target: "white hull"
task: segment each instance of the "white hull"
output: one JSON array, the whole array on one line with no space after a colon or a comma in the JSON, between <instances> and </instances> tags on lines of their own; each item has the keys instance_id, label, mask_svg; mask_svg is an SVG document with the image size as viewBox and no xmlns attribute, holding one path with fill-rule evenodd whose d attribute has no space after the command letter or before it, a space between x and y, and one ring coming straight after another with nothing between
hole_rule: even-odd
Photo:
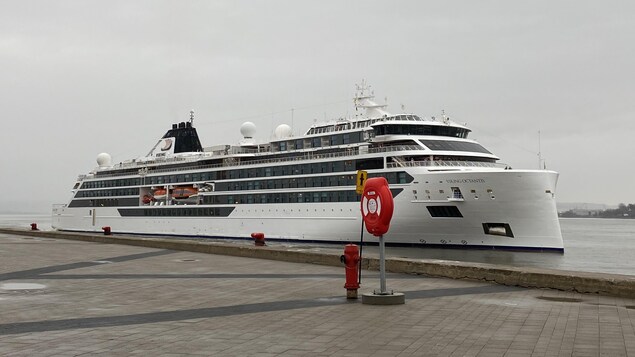
<instances>
[{"instance_id":1,"label":"white hull","mask_svg":"<svg viewBox=\"0 0 635 357\"><path fill-rule=\"evenodd\" d=\"M415 178L411 184L392 184L391 189L404 189L395 196L395 209L389 232L385 236L387 244L505 249L564 250L554 196L558 174L551 171L485 169L469 169L434 171L424 167L402 168ZM361 218L359 202L310 202L305 203L263 204L236 204L233 212L227 217L122 217L116 207L79 208L57 207L53 213L53 228L60 230L101 232L103 226L110 226L114 233L154 234L161 235L241 238L248 238L254 232L263 232L267 239L336 242L352 242L359 241ZM456 206L463 217L432 217L427 206ZM513 237L485 233L484 223L507 224L513 233ZM455 200L450 187L459 187L464 198ZM366 241L376 241L366 233Z\"/></svg>"}]
</instances>

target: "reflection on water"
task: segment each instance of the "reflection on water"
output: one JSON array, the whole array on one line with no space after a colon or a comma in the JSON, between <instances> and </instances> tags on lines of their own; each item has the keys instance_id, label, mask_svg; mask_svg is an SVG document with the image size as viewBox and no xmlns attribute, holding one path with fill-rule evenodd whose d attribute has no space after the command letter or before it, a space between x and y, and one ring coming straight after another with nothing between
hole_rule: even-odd
<instances>
[{"instance_id":1,"label":"reflection on water","mask_svg":"<svg viewBox=\"0 0 635 357\"><path fill-rule=\"evenodd\" d=\"M498 264L525 267L537 267L567 270L635 275L635 219L581 219L560 219L565 248L564 254L557 253L517 252L486 250L467 250L445 249L387 247L386 252L388 257L402 257L416 259L435 259ZM29 228L32 222L38 223L38 227L43 230L51 230L51 215L0 215L0 226ZM269 246L282 245L301 250L342 252L344 247L337 245L321 245L301 243L279 243L269 242ZM378 255L377 246L364 246L363 250L365 254ZM373 239L366 235L365 240ZM250 241L237 241L242 244ZM390 232L385 236L389 239Z\"/></svg>"}]
</instances>

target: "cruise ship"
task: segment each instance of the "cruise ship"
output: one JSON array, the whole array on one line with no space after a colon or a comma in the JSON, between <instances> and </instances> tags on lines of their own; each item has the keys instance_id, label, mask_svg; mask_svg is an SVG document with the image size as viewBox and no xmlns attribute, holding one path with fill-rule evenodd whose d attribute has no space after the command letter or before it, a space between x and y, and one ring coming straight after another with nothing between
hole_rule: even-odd
<instances>
[{"instance_id":1,"label":"cruise ship","mask_svg":"<svg viewBox=\"0 0 635 357\"><path fill-rule=\"evenodd\" d=\"M99 232L108 225L115 233L244 239L250 238L253 233L263 233L268 240L340 243L359 241L361 228L360 197L356 192L357 170L365 170L369 177L384 176L389 183L394 199L394 213L389 231L385 236L386 244L419 247L550 251L563 252L564 248L556 208L555 196L558 172L544 170L518 170L498 162L499 158L477 142L468 138L471 129L444 116L425 118L409 113L391 114L385 104L377 104L369 85L360 84L354 97L355 116L314 124L302 135L294 136L290 126L284 124L277 127L270 142L260 142L255 139L256 125L246 121L240 128L243 139L234 145L202 146L193 123L193 111L187 121L174 124L145 156L112 165L110 154L102 153L97 156L98 167L76 180L69 203L52 206L53 229L66 231Z\"/></svg>"}]
</instances>

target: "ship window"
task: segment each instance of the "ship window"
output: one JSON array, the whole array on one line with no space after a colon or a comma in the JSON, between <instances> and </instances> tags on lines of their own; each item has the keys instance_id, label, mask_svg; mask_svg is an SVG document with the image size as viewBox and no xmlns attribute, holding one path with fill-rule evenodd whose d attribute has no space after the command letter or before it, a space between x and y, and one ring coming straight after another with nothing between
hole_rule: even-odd
<instances>
[{"instance_id":1,"label":"ship window","mask_svg":"<svg viewBox=\"0 0 635 357\"><path fill-rule=\"evenodd\" d=\"M383 158L371 158L373 159L357 160L355 169L358 170L383 169Z\"/></svg>"},{"instance_id":2,"label":"ship window","mask_svg":"<svg viewBox=\"0 0 635 357\"><path fill-rule=\"evenodd\" d=\"M404 172L399 172L398 175L398 183L403 184L407 183L406 178L406 173Z\"/></svg>"},{"instance_id":3,"label":"ship window","mask_svg":"<svg viewBox=\"0 0 635 357\"><path fill-rule=\"evenodd\" d=\"M280 151L286 151L287 149L287 143L285 142L281 142L279 143Z\"/></svg>"},{"instance_id":4,"label":"ship window","mask_svg":"<svg viewBox=\"0 0 635 357\"><path fill-rule=\"evenodd\" d=\"M456 206L426 206L429 212L432 217L458 218L463 218L462 214Z\"/></svg>"},{"instance_id":5,"label":"ship window","mask_svg":"<svg viewBox=\"0 0 635 357\"><path fill-rule=\"evenodd\" d=\"M295 148L298 149L302 149L303 147L303 141L302 139L298 139L297 141L296 139Z\"/></svg>"},{"instance_id":6,"label":"ship window","mask_svg":"<svg viewBox=\"0 0 635 357\"><path fill-rule=\"evenodd\" d=\"M452 141L432 140L421 140L422 143L427 147L432 150L455 151L460 151L475 152L491 154L489 151L480 145L475 143L465 142Z\"/></svg>"}]
</instances>

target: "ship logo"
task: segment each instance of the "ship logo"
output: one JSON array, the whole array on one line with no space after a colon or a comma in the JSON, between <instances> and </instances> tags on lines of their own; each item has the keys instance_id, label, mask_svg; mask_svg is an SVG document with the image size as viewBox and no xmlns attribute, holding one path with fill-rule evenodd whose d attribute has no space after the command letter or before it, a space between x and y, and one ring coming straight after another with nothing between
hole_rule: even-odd
<instances>
[{"instance_id":1,"label":"ship logo","mask_svg":"<svg viewBox=\"0 0 635 357\"><path fill-rule=\"evenodd\" d=\"M164 139L164 145L161 149L161 151L165 151L170 150L170 149L172 146L172 139L167 138L169 139Z\"/></svg>"}]
</instances>

